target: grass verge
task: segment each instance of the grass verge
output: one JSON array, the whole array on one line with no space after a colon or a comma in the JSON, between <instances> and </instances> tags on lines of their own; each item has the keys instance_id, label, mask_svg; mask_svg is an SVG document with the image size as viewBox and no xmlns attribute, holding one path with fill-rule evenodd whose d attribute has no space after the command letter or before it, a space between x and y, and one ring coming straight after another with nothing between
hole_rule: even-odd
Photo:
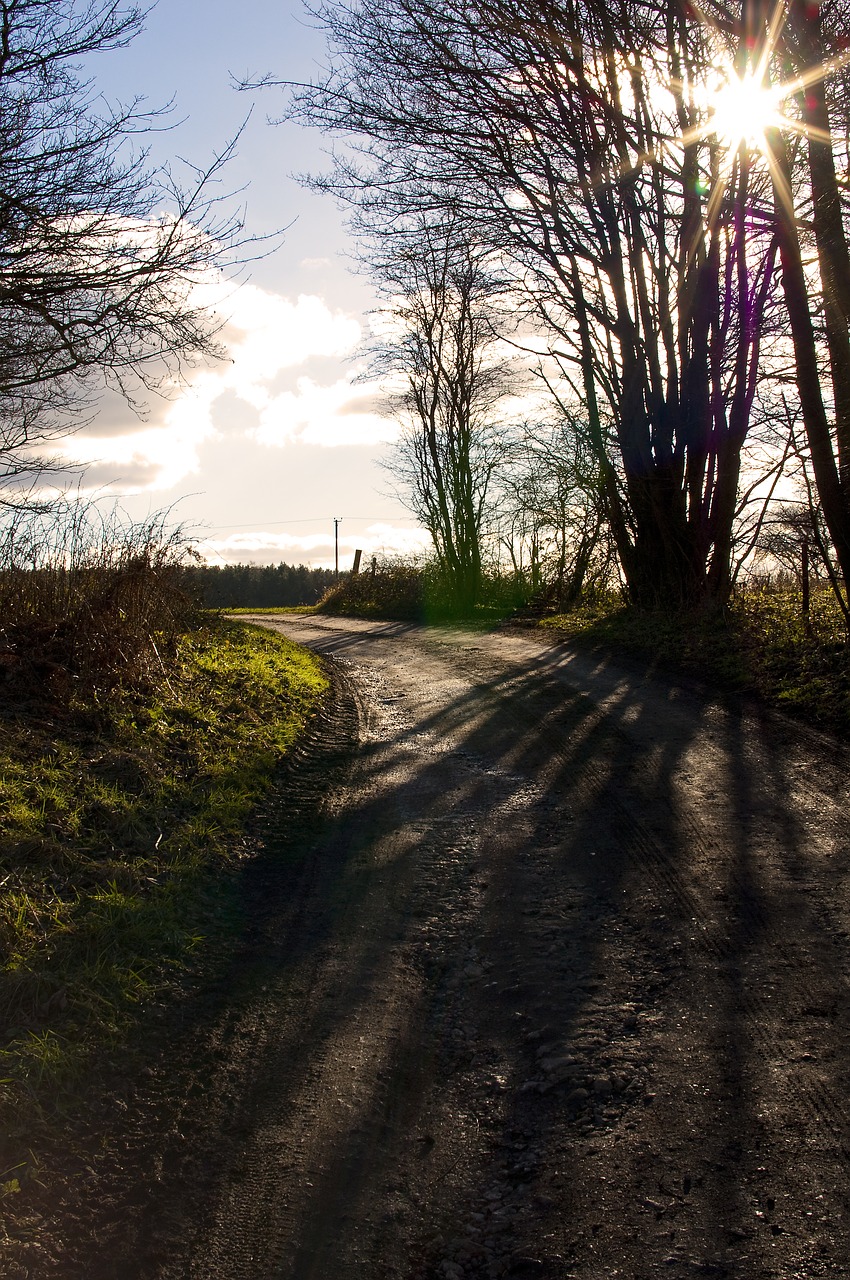
<instances>
[{"instance_id":1,"label":"grass verge","mask_svg":"<svg viewBox=\"0 0 850 1280\"><path fill-rule=\"evenodd\" d=\"M139 1010L177 985L237 923L227 891L229 870L239 858L239 832L281 761L323 701L329 686L318 659L278 635L219 618L181 636L175 657L155 691L119 690L77 705L5 704L0 711L3 734L0 758L0 1100L9 1138L21 1137L21 1126L64 1110L101 1055L124 1034ZM0 1198L17 1190L18 1178L0 1179Z\"/></svg>"},{"instance_id":2,"label":"grass verge","mask_svg":"<svg viewBox=\"0 0 850 1280\"><path fill-rule=\"evenodd\" d=\"M724 611L711 613L651 613L625 608L613 597L539 620L538 626L580 643L651 656L658 664L694 675L727 691L751 693L770 705L789 710L802 719L845 737L850 736L850 647L842 614L831 592L826 589L813 593L808 625L803 617L800 591L793 588L739 589Z\"/></svg>"},{"instance_id":3,"label":"grass verge","mask_svg":"<svg viewBox=\"0 0 850 1280\"><path fill-rule=\"evenodd\" d=\"M229 616L257 615L255 616L297 614L314 614L319 610L317 605L305 605L303 606L244 607L226 608L221 611Z\"/></svg>"}]
</instances>

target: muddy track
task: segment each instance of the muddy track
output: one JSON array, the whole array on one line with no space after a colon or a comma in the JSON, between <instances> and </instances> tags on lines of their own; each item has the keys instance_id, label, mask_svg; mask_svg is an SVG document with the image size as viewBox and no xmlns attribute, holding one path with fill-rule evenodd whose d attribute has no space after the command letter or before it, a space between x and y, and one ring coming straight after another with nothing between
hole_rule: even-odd
<instances>
[{"instance_id":1,"label":"muddy track","mask_svg":"<svg viewBox=\"0 0 850 1280\"><path fill-rule=\"evenodd\" d=\"M326 654L337 672L335 701L254 830L244 889L253 923L240 952L215 989L200 994L131 1090L100 1151L80 1160L80 1182L34 1238L10 1254L9 1280L463 1280L539 1276L550 1280L713 1276L772 1280L849 1274L847 1092L850 1085L850 925L847 752L833 742L752 707L719 704L696 686L526 638L297 617L267 622Z\"/></svg>"}]
</instances>

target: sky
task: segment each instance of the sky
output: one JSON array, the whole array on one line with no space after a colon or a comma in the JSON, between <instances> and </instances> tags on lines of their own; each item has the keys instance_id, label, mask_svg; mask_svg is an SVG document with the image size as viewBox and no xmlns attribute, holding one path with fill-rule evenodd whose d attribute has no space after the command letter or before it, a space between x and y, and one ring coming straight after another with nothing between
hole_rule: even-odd
<instances>
[{"instance_id":1,"label":"sky","mask_svg":"<svg viewBox=\"0 0 850 1280\"><path fill-rule=\"evenodd\" d=\"M146 18L144 31L128 48L94 56L85 69L107 101L127 101L140 94L152 109L173 101L168 128L150 136L152 163L171 163L179 178L181 158L205 167L245 123L236 155L222 177L223 192L235 192L232 208L244 206L245 235L263 237L286 228L276 251L244 266L227 292L226 359L191 372L188 385L168 398L150 397L142 420L116 395L105 395L91 424L64 443L67 458L87 464L83 487L103 495L117 495L130 519L167 509L196 536L198 549L212 564L233 562L333 564L334 517L339 517L340 566L344 567L357 547L367 556L418 553L428 540L392 490L392 481L379 465L390 449L398 427L379 410L378 388L358 379L364 365L361 351L374 301L368 281L351 268L352 245L334 200L303 188L294 175L323 169L327 138L298 124L273 124L286 102L280 89L239 93L233 80L254 80L264 75L301 81L314 77L324 58L324 38L301 5L262 0L206 0L202 7L185 0L160 0Z\"/></svg>"}]
</instances>

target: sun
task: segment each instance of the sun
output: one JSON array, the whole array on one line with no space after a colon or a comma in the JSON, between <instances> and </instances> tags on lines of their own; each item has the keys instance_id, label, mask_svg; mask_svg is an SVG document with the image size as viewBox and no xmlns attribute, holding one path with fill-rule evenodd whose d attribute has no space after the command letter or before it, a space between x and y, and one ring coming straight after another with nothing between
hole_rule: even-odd
<instances>
[{"instance_id":1,"label":"sun","mask_svg":"<svg viewBox=\"0 0 850 1280\"><path fill-rule=\"evenodd\" d=\"M764 75L758 70L747 69L742 75L731 65L722 68L717 82L708 95L708 120L705 132L712 134L729 154L735 154L743 146L763 152L766 147L766 136L770 130L785 123L782 106L788 90L782 87L765 83Z\"/></svg>"}]
</instances>

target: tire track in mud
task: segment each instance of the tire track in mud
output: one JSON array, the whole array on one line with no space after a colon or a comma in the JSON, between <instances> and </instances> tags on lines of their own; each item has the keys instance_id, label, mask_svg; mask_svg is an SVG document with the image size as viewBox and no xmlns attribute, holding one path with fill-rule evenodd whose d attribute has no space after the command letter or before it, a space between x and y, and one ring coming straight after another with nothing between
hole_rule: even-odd
<instances>
[{"instance_id":1,"label":"tire track in mud","mask_svg":"<svg viewBox=\"0 0 850 1280\"><path fill-rule=\"evenodd\" d=\"M284 1079L303 1131L309 1131L313 1118L309 1100L317 1063L292 1052L292 1046L281 1033L281 1009L301 1013L303 1037L318 1051L322 1042L321 1010L311 1008L316 976L334 926L329 900L347 850L324 845L324 857L311 856L329 820L326 814L329 792L343 788L356 765L356 747L364 712L353 687L336 675L330 705L289 762L277 792L265 806L254 831L258 852L246 875L246 914L251 923L245 949L218 995L224 1006L200 1042L183 1045L183 1070L192 1077L179 1094L171 1127L177 1141L162 1155L160 1188L146 1215L139 1242L124 1256L121 1277L207 1274L203 1263L198 1271L190 1257L199 1240L211 1231L211 1213L227 1180L243 1181L247 1200L260 1190L246 1154L257 1120L277 1105ZM277 1171L281 1184L298 1175L300 1146L282 1139L269 1126L252 1148L258 1168ZM284 1197L273 1195L275 1213L264 1217L263 1196L258 1195L246 1222L232 1221L227 1253L250 1261L253 1253L252 1235L273 1233ZM106 1264L102 1280L116 1280L115 1259ZM139 1255L151 1257L150 1263L139 1268Z\"/></svg>"}]
</instances>

